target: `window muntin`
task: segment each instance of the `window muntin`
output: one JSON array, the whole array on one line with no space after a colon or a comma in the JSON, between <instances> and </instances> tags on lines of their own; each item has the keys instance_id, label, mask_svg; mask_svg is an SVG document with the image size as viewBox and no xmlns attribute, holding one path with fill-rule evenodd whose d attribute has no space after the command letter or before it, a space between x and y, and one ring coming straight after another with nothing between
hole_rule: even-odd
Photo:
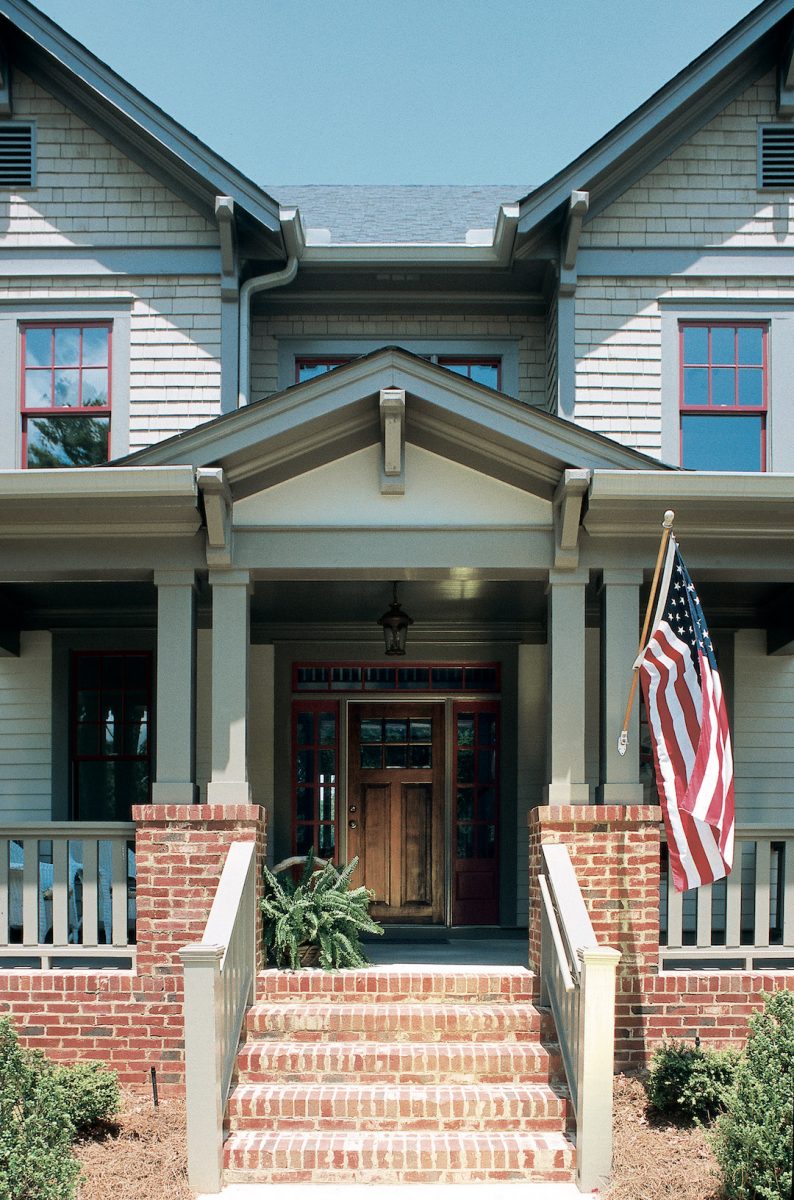
<instances>
[{"instance_id":1,"label":"window muntin","mask_svg":"<svg viewBox=\"0 0 794 1200\"><path fill-rule=\"evenodd\" d=\"M687 468L705 470L759 471L765 470L767 389L767 325L757 322L681 322L680 327L680 403L681 465Z\"/></svg>"},{"instance_id":2,"label":"window muntin","mask_svg":"<svg viewBox=\"0 0 794 1200\"><path fill-rule=\"evenodd\" d=\"M130 820L132 805L149 803L152 759L151 740L152 712L152 653L147 651L75 651L72 657L72 700L70 718L72 801L75 820Z\"/></svg>"},{"instance_id":3,"label":"window muntin","mask_svg":"<svg viewBox=\"0 0 794 1200\"><path fill-rule=\"evenodd\" d=\"M110 322L27 323L21 327L21 394L23 466L33 469L57 467L98 465L108 460L111 413L112 327Z\"/></svg>"}]
</instances>

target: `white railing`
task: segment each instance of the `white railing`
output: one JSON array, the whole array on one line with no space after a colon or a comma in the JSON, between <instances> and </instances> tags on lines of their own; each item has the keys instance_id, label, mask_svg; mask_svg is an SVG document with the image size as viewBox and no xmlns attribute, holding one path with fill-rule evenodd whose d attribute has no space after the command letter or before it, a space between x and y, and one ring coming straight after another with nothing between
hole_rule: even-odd
<instances>
[{"instance_id":1,"label":"white railing","mask_svg":"<svg viewBox=\"0 0 794 1200\"><path fill-rule=\"evenodd\" d=\"M660 967L664 969L691 969L696 965L718 969L753 969L791 966L794 962L794 831L790 829L777 833L767 829L746 827L737 832L733 870L726 880L684 893L675 892L663 846L660 903Z\"/></svg>"},{"instance_id":2,"label":"white railing","mask_svg":"<svg viewBox=\"0 0 794 1200\"><path fill-rule=\"evenodd\" d=\"M597 943L567 849L563 844L542 845L545 874L538 875L541 892L541 1004L549 1006L553 1015L576 1123L577 1186L584 1192L607 1185L612 1166L612 1109L615 1013L615 978L620 952Z\"/></svg>"},{"instance_id":3,"label":"white railing","mask_svg":"<svg viewBox=\"0 0 794 1200\"><path fill-rule=\"evenodd\" d=\"M120 959L134 963L136 878L133 823L109 823L65 822L55 823L0 825L0 968L5 960L48 969L54 961Z\"/></svg>"},{"instance_id":4,"label":"white railing","mask_svg":"<svg viewBox=\"0 0 794 1200\"><path fill-rule=\"evenodd\" d=\"M235 842L230 847L201 942L180 949L184 971L185 993L184 1001L188 1176L193 1191L216 1194L222 1188L223 1117L247 1006L253 1002L256 970L256 912L255 843Z\"/></svg>"}]
</instances>

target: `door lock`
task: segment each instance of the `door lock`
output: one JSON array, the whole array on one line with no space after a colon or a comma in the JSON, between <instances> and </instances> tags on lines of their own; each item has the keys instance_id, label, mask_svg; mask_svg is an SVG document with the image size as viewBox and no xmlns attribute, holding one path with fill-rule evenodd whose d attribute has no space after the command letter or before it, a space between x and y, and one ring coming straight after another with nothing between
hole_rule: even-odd
<instances>
[{"instance_id":1,"label":"door lock","mask_svg":"<svg viewBox=\"0 0 794 1200\"><path fill-rule=\"evenodd\" d=\"M349 806L349 812L352 813L356 813L357 811L357 806L353 804Z\"/></svg>"},{"instance_id":2,"label":"door lock","mask_svg":"<svg viewBox=\"0 0 794 1200\"><path fill-rule=\"evenodd\" d=\"M356 820L352 820L350 821L349 822L349 829L354 830L358 829L358 824Z\"/></svg>"}]
</instances>

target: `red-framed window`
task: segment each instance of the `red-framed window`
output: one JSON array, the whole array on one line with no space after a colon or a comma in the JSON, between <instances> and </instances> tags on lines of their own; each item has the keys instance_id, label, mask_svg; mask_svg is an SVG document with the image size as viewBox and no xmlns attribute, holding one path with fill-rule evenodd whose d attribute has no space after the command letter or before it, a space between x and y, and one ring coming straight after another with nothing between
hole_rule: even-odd
<instances>
[{"instance_id":1,"label":"red-framed window","mask_svg":"<svg viewBox=\"0 0 794 1200\"><path fill-rule=\"evenodd\" d=\"M427 663L397 666L391 664L375 665L360 662L314 663L298 662L293 665L293 692L366 692L499 693L501 689L500 665L492 663L463 664L459 663Z\"/></svg>"},{"instance_id":2,"label":"red-framed window","mask_svg":"<svg viewBox=\"0 0 794 1200\"><path fill-rule=\"evenodd\" d=\"M72 655L72 700L70 714L70 746L73 814L75 819L97 821L130 820L132 805L149 803L151 791L152 743L152 654L148 651L75 651Z\"/></svg>"},{"instance_id":3,"label":"red-framed window","mask_svg":"<svg viewBox=\"0 0 794 1200\"><path fill-rule=\"evenodd\" d=\"M680 322L680 412L681 466L702 470L761 471L766 470L766 427L768 384L768 327L763 322Z\"/></svg>"},{"instance_id":4,"label":"red-framed window","mask_svg":"<svg viewBox=\"0 0 794 1200\"><path fill-rule=\"evenodd\" d=\"M438 356L437 363L442 366L473 381L497 390L501 388L501 358L474 358L462 356Z\"/></svg>"},{"instance_id":5,"label":"red-framed window","mask_svg":"<svg viewBox=\"0 0 794 1200\"><path fill-rule=\"evenodd\" d=\"M495 701L468 703L460 701L453 705L453 790L454 802L453 867L453 924L499 924L498 861L499 767L499 704Z\"/></svg>"},{"instance_id":6,"label":"red-framed window","mask_svg":"<svg viewBox=\"0 0 794 1200\"><path fill-rule=\"evenodd\" d=\"M111 414L112 336L111 322L64 322L26 323L21 328L21 369L22 465L28 468L71 467L98 465L108 460Z\"/></svg>"},{"instance_id":7,"label":"red-framed window","mask_svg":"<svg viewBox=\"0 0 794 1200\"><path fill-rule=\"evenodd\" d=\"M334 859L338 845L339 716L339 703L332 700L299 700L292 704L292 801L294 853L304 855L313 847L319 858Z\"/></svg>"},{"instance_id":8,"label":"red-framed window","mask_svg":"<svg viewBox=\"0 0 794 1200\"><path fill-rule=\"evenodd\" d=\"M300 383L324 374L338 366L344 365L351 360L350 356L343 357L332 356L330 357L299 357L295 359L295 382Z\"/></svg>"}]
</instances>

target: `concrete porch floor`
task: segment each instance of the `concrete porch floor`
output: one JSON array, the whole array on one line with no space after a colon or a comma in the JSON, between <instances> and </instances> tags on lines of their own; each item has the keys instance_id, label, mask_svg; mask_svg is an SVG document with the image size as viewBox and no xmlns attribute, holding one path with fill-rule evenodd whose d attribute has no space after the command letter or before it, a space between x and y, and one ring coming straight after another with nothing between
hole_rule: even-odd
<instances>
[{"instance_id":1,"label":"concrete porch floor","mask_svg":"<svg viewBox=\"0 0 794 1200\"><path fill-rule=\"evenodd\" d=\"M521 936L505 936L497 929L487 936L458 936L455 932L446 938L418 936L414 938L404 931L398 933L387 930L383 937L368 939L363 943L365 953L374 965L428 965L445 967L456 966L528 966L528 942L526 932Z\"/></svg>"}]
</instances>

